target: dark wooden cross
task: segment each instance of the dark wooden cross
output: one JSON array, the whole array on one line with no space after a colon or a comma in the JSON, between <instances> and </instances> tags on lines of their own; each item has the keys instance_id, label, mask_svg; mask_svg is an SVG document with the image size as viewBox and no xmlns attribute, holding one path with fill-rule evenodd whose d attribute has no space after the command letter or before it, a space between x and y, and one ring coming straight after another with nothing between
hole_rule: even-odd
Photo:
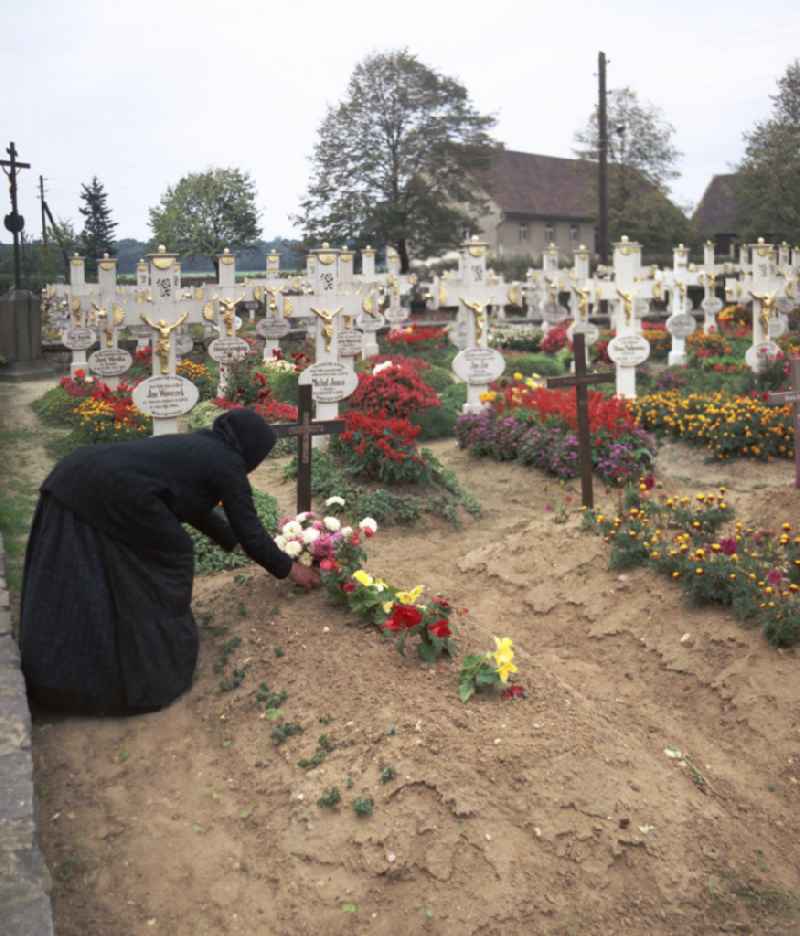
<instances>
[{"instance_id":1,"label":"dark wooden cross","mask_svg":"<svg viewBox=\"0 0 800 936\"><path fill-rule=\"evenodd\" d=\"M614 372L600 373L587 372L586 367L585 340L583 333L577 332L573 334L573 353L575 364L575 374L569 376L548 378L546 384L548 388L572 387L576 388L579 456L583 505L589 509L593 508L593 481L591 440L588 407L588 387L594 383L615 382Z\"/></svg>"},{"instance_id":2,"label":"dark wooden cross","mask_svg":"<svg viewBox=\"0 0 800 936\"><path fill-rule=\"evenodd\" d=\"M790 390L783 392L772 392L768 394L767 401L769 405L782 405L793 404L794 428L795 470L795 487L800 489L800 358L792 358L790 364Z\"/></svg>"},{"instance_id":3,"label":"dark wooden cross","mask_svg":"<svg viewBox=\"0 0 800 936\"><path fill-rule=\"evenodd\" d=\"M328 435L341 433L345 427L345 420L312 421L312 386L299 386L298 399L298 424L280 424L272 426L278 438L297 437L297 513L309 511L311 507L311 467L312 437L316 435Z\"/></svg>"},{"instance_id":4,"label":"dark wooden cross","mask_svg":"<svg viewBox=\"0 0 800 936\"><path fill-rule=\"evenodd\" d=\"M17 161L17 152L13 140L7 150L10 160L0 160L0 165L9 179L11 206L11 213L5 216L4 222L6 228L13 234L14 280L16 289L21 289L21 269L19 236L24 227L24 218L18 213L17 202L17 184L16 180L17 172L21 169L31 168L30 164Z\"/></svg>"}]
</instances>

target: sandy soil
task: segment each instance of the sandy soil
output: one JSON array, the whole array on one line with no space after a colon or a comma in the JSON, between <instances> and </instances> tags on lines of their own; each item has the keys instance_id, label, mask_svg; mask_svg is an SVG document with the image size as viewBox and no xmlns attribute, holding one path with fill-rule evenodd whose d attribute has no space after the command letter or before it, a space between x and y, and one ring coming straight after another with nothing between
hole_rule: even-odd
<instances>
[{"instance_id":1,"label":"sandy soil","mask_svg":"<svg viewBox=\"0 0 800 936\"><path fill-rule=\"evenodd\" d=\"M422 583L470 610L461 629L462 650L488 650L493 633L514 637L526 701L480 698L462 706L456 694L456 665L424 668L329 606L321 594L303 595L255 569L197 581L195 609L204 622L201 659L194 689L165 712L129 720L37 719L33 736L44 850L54 876L54 903L59 936L197 936L343 934L489 936L743 933L787 936L800 932L800 695L795 652L777 652L722 612L689 608L669 582L643 569L623 576L608 571L606 544L579 529L577 490L515 465L472 460L448 441L434 448L483 504L483 517L458 531L432 520L423 528L384 531L370 543L370 570L407 587ZM767 528L800 517L790 464L709 466L682 446L669 446L658 460L658 476L673 490L726 481L739 516ZM282 711L304 731L276 748L256 693L261 682L289 694ZM227 666L247 670L239 689L221 693L215 665L233 636L241 640ZM290 506L293 491L278 484L279 464L260 470L255 481ZM323 732L336 746L319 768L304 772L296 762L312 755ZM333 811L316 805L322 790L336 785L343 800ZM371 818L356 817L351 800L369 795L376 803ZM667 757L665 748L679 748L689 761ZM555 523L562 503L570 512L566 523ZM396 779L381 783L384 767L394 768Z\"/></svg>"}]
</instances>

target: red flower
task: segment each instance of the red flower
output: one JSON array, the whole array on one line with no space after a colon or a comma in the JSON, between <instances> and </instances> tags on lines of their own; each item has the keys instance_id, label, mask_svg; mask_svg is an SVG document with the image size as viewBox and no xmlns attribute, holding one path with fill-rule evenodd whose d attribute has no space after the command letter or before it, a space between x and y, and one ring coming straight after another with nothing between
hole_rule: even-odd
<instances>
[{"instance_id":1,"label":"red flower","mask_svg":"<svg viewBox=\"0 0 800 936\"><path fill-rule=\"evenodd\" d=\"M441 596L437 595L432 598L432 603L445 610L449 610L451 606L448 600Z\"/></svg>"},{"instance_id":2,"label":"red flower","mask_svg":"<svg viewBox=\"0 0 800 936\"><path fill-rule=\"evenodd\" d=\"M505 700L526 699L526 693L523 687L518 684L512 684L501 693L501 699Z\"/></svg>"},{"instance_id":3,"label":"red flower","mask_svg":"<svg viewBox=\"0 0 800 936\"><path fill-rule=\"evenodd\" d=\"M651 490L655 484L655 479L652 474L648 474L641 479L641 483L645 486L647 490Z\"/></svg>"},{"instance_id":4,"label":"red flower","mask_svg":"<svg viewBox=\"0 0 800 936\"><path fill-rule=\"evenodd\" d=\"M80 380L80 379L84 379L86 376L85 370L79 369L75 371L74 377Z\"/></svg>"},{"instance_id":5,"label":"red flower","mask_svg":"<svg viewBox=\"0 0 800 936\"><path fill-rule=\"evenodd\" d=\"M338 568L338 564L335 560L329 559L323 559L320 563L320 569L324 571L336 571Z\"/></svg>"},{"instance_id":6,"label":"red flower","mask_svg":"<svg viewBox=\"0 0 800 936\"><path fill-rule=\"evenodd\" d=\"M395 608L392 614L385 622L384 627L389 630L398 631L414 628L422 621L422 613L414 606L398 604Z\"/></svg>"},{"instance_id":7,"label":"red flower","mask_svg":"<svg viewBox=\"0 0 800 936\"><path fill-rule=\"evenodd\" d=\"M353 592L355 589L355 584L351 582L344 582L341 587L344 592L349 593Z\"/></svg>"},{"instance_id":8,"label":"red flower","mask_svg":"<svg viewBox=\"0 0 800 936\"><path fill-rule=\"evenodd\" d=\"M449 628L447 620L441 619L429 625L428 629L431 634L437 638L444 639L453 635Z\"/></svg>"}]
</instances>

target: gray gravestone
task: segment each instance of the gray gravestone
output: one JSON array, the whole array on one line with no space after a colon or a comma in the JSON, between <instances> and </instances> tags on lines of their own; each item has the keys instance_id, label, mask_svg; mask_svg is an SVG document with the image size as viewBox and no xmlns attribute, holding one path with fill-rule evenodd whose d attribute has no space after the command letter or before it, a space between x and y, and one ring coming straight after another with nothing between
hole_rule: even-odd
<instances>
[{"instance_id":1,"label":"gray gravestone","mask_svg":"<svg viewBox=\"0 0 800 936\"><path fill-rule=\"evenodd\" d=\"M7 363L0 365L0 380L18 380L33 379L54 374L52 370L43 358L41 339L41 308L39 296L27 290L18 290L12 289L0 296L0 353Z\"/></svg>"}]
</instances>

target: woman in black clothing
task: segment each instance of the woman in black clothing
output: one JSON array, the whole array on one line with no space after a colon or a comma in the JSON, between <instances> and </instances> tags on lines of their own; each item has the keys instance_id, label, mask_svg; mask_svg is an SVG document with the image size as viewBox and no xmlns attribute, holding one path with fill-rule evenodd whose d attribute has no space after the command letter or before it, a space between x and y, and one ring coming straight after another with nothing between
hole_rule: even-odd
<instances>
[{"instance_id":1,"label":"woman in black clothing","mask_svg":"<svg viewBox=\"0 0 800 936\"><path fill-rule=\"evenodd\" d=\"M42 485L25 559L20 641L23 669L31 696L42 704L70 711L122 713L153 710L165 706L190 687L197 657L198 633L191 611L193 544L181 523L189 523L229 551L237 546L277 578L289 577L306 588L319 583L317 571L293 562L265 532L256 514L247 474L258 466L275 444L275 434L259 415L247 410L233 410L217 418L211 430L81 448L60 462ZM225 513L214 509L221 502Z\"/></svg>"}]
</instances>

